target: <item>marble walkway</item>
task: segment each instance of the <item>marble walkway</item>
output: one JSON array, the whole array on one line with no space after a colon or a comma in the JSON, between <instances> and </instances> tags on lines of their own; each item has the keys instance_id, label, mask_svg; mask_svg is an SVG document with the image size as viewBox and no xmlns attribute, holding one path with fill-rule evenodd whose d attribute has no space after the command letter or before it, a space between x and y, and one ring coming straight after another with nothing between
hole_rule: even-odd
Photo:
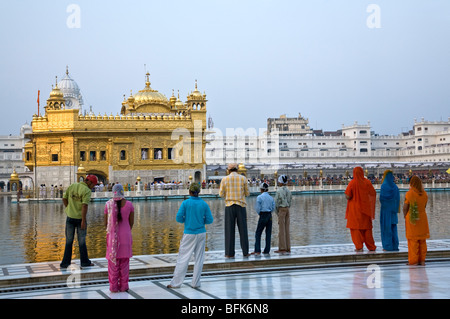
<instances>
[{"instance_id":1,"label":"marble walkway","mask_svg":"<svg viewBox=\"0 0 450 319\"><path fill-rule=\"evenodd\" d=\"M428 260L426 266L407 266L407 247L405 242L401 243L399 252L385 252L378 248L376 252L355 253L353 245L325 245L293 247L291 254L283 255L272 253L268 256L254 257L243 257L238 251L234 259L226 259L222 251L207 252L200 288L191 288L190 283L190 268L183 287L171 290L166 287L170 281L178 254L134 256L130 262L130 288L128 292L118 293L110 293L107 277L107 263L105 258L92 259L95 266L81 269L77 266L78 260L74 260L74 267L63 270L59 270L59 261L28 264L0 265L0 299L209 299L266 299L337 299L345 298L358 299L362 298L377 299L450 299L450 272L450 240L428 240Z\"/></svg>"}]
</instances>

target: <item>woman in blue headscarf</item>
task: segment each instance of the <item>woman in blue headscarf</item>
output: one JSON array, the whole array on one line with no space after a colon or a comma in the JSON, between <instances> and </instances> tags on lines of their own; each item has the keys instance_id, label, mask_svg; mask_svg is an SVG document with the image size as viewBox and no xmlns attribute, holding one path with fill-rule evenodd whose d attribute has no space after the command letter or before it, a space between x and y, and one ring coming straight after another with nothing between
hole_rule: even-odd
<instances>
[{"instance_id":1,"label":"woman in blue headscarf","mask_svg":"<svg viewBox=\"0 0 450 319\"><path fill-rule=\"evenodd\" d=\"M398 237L397 229L400 200L400 196L398 187L394 182L394 177L391 170L387 170L384 172L380 195L380 200L381 206L380 215L381 237L383 249L387 251L398 251L399 242Z\"/></svg>"}]
</instances>

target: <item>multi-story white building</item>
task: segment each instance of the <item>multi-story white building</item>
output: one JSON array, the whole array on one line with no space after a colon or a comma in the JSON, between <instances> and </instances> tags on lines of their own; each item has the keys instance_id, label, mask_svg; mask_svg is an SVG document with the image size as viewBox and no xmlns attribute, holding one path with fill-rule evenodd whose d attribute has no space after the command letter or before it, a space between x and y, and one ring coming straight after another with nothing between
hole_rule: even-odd
<instances>
[{"instance_id":1,"label":"multi-story white building","mask_svg":"<svg viewBox=\"0 0 450 319\"><path fill-rule=\"evenodd\" d=\"M310 129L307 120L300 115L295 118L289 118L283 115L278 118L268 118L266 131L260 130L260 135L247 134L252 130L242 131L230 136L211 134L210 141L206 149L206 158L211 171L221 166L233 161L244 163L247 168L273 170L290 169L291 173L298 174L305 170L313 170L309 173L317 173L321 168L333 173L341 173L350 169L356 165L361 165L370 170L374 174L379 174L386 168L426 170L439 169L444 171L450 167L450 118L446 121L431 122L423 119L419 121L414 120L412 130L395 135L379 135L371 130L370 122L366 124L355 123L348 126L343 125L340 130L328 132Z\"/></svg>"},{"instance_id":2,"label":"multi-story white building","mask_svg":"<svg viewBox=\"0 0 450 319\"><path fill-rule=\"evenodd\" d=\"M24 138L25 134L31 132L31 126L28 124L24 124L20 130L20 135L6 135L0 136L0 191L4 190L6 189L11 176L14 171L21 177L29 176L30 171L24 165L23 157L24 145L29 140ZM28 178L20 178L23 186L32 187L32 180Z\"/></svg>"},{"instance_id":3,"label":"multi-story white building","mask_svg":"<svg viewBox=\"0 0 450 319\"><path fill-rule=\"evenodd\" d=\"M411 131L397 135L379 135L371 130L370 122L366 125L355 123L349 126L343 126L341 130L334 132L321 132L315 131L315 133L301 136L288 136L279 131L280 163L294 161L309 160L313 161L338 162L406 162L410 163L415 162L450 162L450 119L446 121L432 122L423 120L415 122Z\"/></svg>"}]
</instances>

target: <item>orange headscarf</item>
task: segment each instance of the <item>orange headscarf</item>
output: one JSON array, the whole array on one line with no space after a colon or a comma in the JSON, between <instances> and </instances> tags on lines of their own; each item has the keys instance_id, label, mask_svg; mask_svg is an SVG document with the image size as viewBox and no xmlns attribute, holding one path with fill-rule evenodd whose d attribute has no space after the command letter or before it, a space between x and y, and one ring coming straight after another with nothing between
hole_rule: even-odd
<instances>
[{"instance_id":1,"label":"orange headscarf","mask_svg":"<svg viewBox=\"0 0 450 319\"><path fill-rule=\"evenodd\" d=\"M375 217L375 213L376 193L370 181L364 177L364 170L360 167L355 167L353 171L353 180L350 182L356 183L356 187L354 189L354 194L353 196L356 202L359 207L360 212L374 219Z\"/></svg>"},{"instance_id":2,"label":"orange headscarf","mask_svg":"<svg viewBox=\"0 0 450 319\"><path fill-rule=\"evenodd\" d=\"M424 189L421 180L418 176L414 175L415 176L412 176L410 180L410 184L411 188L412 188L421 196L424 191Z\"/></svg>"},{"instance_id":3,"label":"orange headscarf","mask_svg":"<svg viewBox=\"0 0 450 319\"><path fill-rule=\"evenodd\" d=\"M426 211L426 207L428 199L428 196L422 185L421 179L417 176L412 176L410 180L410 189L405 195L405 204L409 204L410 208L406 216L406 220L410 222L405 222L406 236L407 239L425 239L430 237L429 232L429 228L427 216Z\"/></svg>"}]
</instances>

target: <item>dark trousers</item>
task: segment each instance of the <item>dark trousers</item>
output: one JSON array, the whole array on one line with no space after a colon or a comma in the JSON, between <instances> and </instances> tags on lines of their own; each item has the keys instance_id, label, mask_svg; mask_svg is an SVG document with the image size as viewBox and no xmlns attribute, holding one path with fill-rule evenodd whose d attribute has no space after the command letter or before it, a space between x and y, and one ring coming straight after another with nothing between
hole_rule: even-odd
<instances>
[{"instance_id":1,"label":"dark trousers","mask_svg":"<svg viewBox=\"0 0 450 319\"><path fill-rule=\"evenodd\" d=\"M86 237L87 229L81 229L81 219L74 219L67 216L66 222L66 226L65 231L66 241L64 255L60 267L67 268L71 264L72 252L72 248L74 239L75 229L77 233L77 238L79 246L80 258L81 267L86 266L90 266L91 262L88 257L86 242Z\"/></svg>"},{"instance_id":2,"label":"dark trousers","mask_svg":"<svg viewBox=\"0 0 450 319\"><path fill-rule=\"evenodd\" d=\"M240 239L240 243L243 254L246 257L249 253L249 245L247 225L246 208L235 204L230 206L226 206L225 211L225 255L229 257L234 257L235 253L235 232L236 222L238 227Z\"/></svg>"},{"instance_id":3,"label":"dark trousers","mask_svg":"<svg viewBox=\"0 0 450 319\"><path fill-rule=\"evenodd\" d=\"M264 253L267 254L270 252L271 244L272 222L272 216L271 212L260 212L259 218L255 235L255 252L260 254L261 250L261 238L263 230L265 229L265 246Z\"/></svg>"}]
</instances>

